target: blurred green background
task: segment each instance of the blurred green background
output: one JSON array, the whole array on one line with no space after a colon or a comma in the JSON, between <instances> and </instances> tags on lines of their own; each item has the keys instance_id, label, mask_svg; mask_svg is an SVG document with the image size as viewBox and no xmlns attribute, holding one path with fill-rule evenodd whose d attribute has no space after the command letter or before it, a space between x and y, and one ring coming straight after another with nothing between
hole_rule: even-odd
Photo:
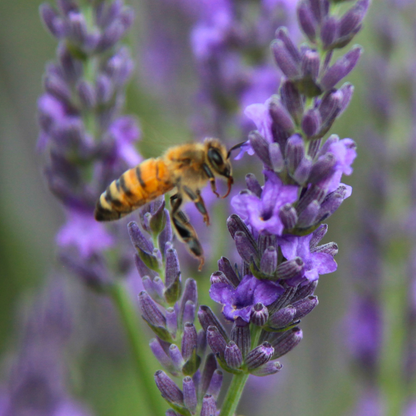
<instances>
[{"instance_id":1,"label":"blurred green background","mask_svg":"<svg viewBox=\"0 0 416 416\"><path fill-rule=\"evenodd\" d=\"M46 62L54 58L56 43L43 27L38 16L39 1L32 0L0 0L0 7L0 237L0 351L6 363L17 343L19 312L42 287L56 262L54 237L64 218L58 202L48 192L42 177L42 160L35 150L38 130L36 119L36 101L42 90L42 76ZM358 158L354 165L354 175L344 181L354 186L353 194L329 221L330 230L325 240L339 243L338 272L322 276L317 292L320 302L319 307L303 321L304 341L283 360L284 370L277 375L248 384L241 412L247 414L297 416L348 415L355 403L359 387L346 350L344 320L348 307L347 299L352 290L348 277L353 271L350 260L355 241L357 202L371 185L366 175L368 161L365 128L368 123L369 111L366 99L367 85L365 69L377 48L372 26L383 3L376 1L366 25L355 42L364 45L365 54L357 69L348 78L356 87L354 98L348 110L331 130L341 137L352 137L358 144ZM80 354L78 365L71 364L71 374L68 384L76 396L89 405L96 415L105 416L140 415L140 398L136 391L134 378L122 331L118 327L117 316L112 315L110 305L104 303L94 295L86 294L90 310L89 323L95 325L93 318L102 319L98 311L108 311L113 329L111 345L101 348L99 343ZM159 2L134 2L138 17L129 39L138 57L134 91L129 97L127 112L135 113L141 121L144 132L142 150L145 156L157 154L166 146L163 142L158 148L148 147L154 134L167 138L166 143L177 142L192 137L186 123L191 108L174 106L174 94L191 97L197 81L192 64L178 68L177 84L171 90L154 93L151 86L143 82L140 66L140 51L146 40L146 30L151 26L152 7L161 7ZM403 183L391 208L393 216L402 211L406 191L400 171L396 170L392 183ZM407 124L400 124L392 138L401 138L397 142L398 149L403 149L410 132L409 115L404 115ZM2 380L7 379L7 365L3 364ZM405 52L399 51L396 58L405 60ZM182 49L189 49L184 35ZM78 294L85 290L76 282ZM255 407L254 402L258 403L262 410Z\"/></svg>"}]
</instances>

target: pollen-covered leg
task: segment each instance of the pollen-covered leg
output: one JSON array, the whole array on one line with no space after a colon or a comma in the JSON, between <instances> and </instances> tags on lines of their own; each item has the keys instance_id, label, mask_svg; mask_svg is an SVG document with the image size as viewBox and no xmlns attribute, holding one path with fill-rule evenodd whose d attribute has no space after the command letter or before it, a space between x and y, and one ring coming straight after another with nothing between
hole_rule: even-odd
<instances>
[{"instance_id":1,"label":"pollen-covered leg","mask_svg":"<svg viewBox=\"0 0 416 416\"><path fill-rule=\"evenodd\" d=\"M171 221L174 229L177 234L179 239L186 245L188 251L200 261L200 264L198 270L200 271L204 263L204 259L203 250L198 238L197 234L195 230L184 213L182 211L178 211L173 215L172 211Z\"/></svg>"},{"instance_id":2,"label":"pollen-covered leg","mask_svg":"<svg viewBox=\"0 0 416 416\"><path fill-rule=\"evenodd\" d=\"M203 219L206 224L209 225L209 215L206 208L204 201L201 195L199 189L195 192L187 186L183 186L183 189L190 199L194 202L195 206L199 212L203 215Z\"/></svg>"}]
</instances>

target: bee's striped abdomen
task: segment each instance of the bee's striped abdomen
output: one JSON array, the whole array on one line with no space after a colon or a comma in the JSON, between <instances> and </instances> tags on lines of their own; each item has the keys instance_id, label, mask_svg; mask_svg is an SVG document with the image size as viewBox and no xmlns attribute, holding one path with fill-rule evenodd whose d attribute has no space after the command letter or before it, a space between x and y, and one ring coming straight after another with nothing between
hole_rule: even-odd
<instances>
[{"instance_id":1,"label":"bee's striped abdomen","mask_svg":"<svg viewBox=\"0 0 416 416\"><path fill-rule=\"evenodd\" d=\"M175 186L170 179L170 174L165 163L162 159L152 159L145 160L145 161L133 168L123 173L120 178L112 182L105 191L101 195L97 203L95 211L95 219L99 221L109 221L118 219L124 216L170 190Z\"/></svg>"}]
</instances>

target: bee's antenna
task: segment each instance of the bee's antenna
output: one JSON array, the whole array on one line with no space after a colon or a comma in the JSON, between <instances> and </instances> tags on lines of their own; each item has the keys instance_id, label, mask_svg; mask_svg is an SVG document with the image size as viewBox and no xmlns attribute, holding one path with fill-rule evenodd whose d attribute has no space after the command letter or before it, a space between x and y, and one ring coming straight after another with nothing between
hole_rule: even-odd
<instances>
[{"instance_id":1,"label":"bee's antenna","mask_svg":"<svg viewBox=\"0 0 416 416\"><path fill-rule=\"evenodd\" d=\"M231 155L231 153L232 151L240 148L245 144L248 142L246 141L239 143L231 147L228 151L227 155L227 159L229 159Z\"/></svg>"}]
</instances>

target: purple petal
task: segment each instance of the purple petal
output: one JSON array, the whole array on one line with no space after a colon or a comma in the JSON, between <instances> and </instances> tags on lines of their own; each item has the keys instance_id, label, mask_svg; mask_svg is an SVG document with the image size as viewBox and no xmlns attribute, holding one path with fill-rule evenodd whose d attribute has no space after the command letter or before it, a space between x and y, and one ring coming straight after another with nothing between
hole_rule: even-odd
<instances>
[{"instance_id":1,"label":"purple petal","mask_svg":"<svg viewBox=\"0 0 416 416\"><path fill-rule=\"evenodd\" d=\"M334 272L337 268L337 264L333 257L333 256L327 253L314 253L312 254L313 260L313 262L316 269L319 274L326 274Z\"/></svg>"},{"instance_id":2,"label":"purple petal","mask_svg":"<svg viewBox=\"0 0 416 416\"><path fill-rule=\"evenodd\" d=\"M263 305L267 306L274 302L280 295L284 291L283 287L279 284L274 282L268 281L259 281L255 289L254 298L254 304L258 303L262 303Z\"/></svg>"},{"instance_id":3,"label":"purple petal","mask_svg":"<svg viewBox=\"0 0 416 416\"><path fill-rule=\"evenodd\" d=\"M230 285L223 283L216 283L212 285L209 291L210 297L215 301L224 305L232 302L233 297L235 292L234 288Z\"/></svg>"}]
</instances>

